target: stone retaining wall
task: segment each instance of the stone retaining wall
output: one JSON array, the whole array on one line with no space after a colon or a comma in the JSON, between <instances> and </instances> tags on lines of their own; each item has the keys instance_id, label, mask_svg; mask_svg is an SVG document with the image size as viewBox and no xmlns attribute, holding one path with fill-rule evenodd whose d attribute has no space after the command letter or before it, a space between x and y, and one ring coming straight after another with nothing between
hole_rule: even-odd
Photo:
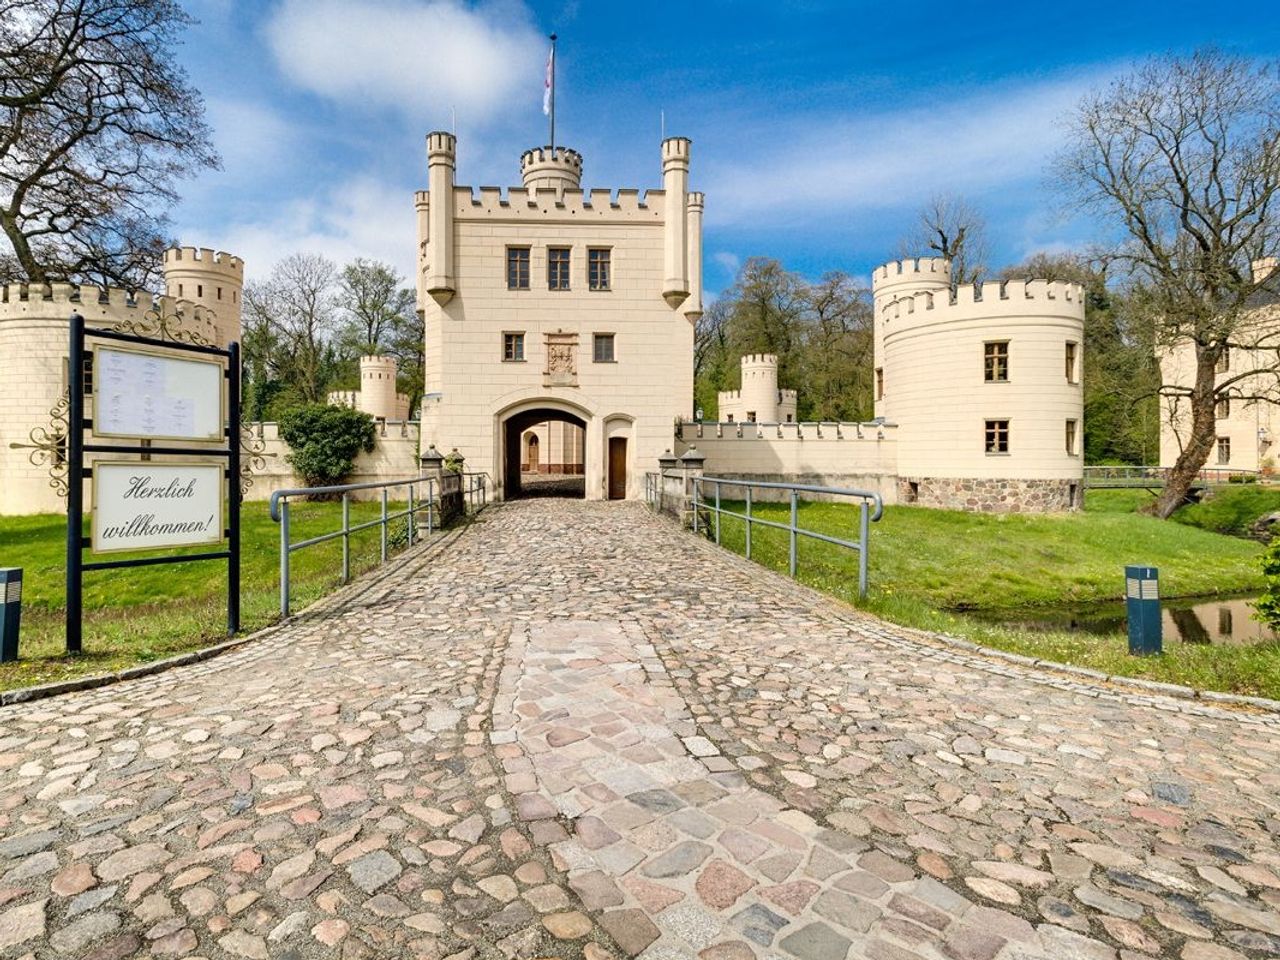
<instances>
[{"instance_id":1,"label":"stone retaining wall","mask_svg":"<svg viewBox=\"0 0 1280 960\"><path fill-rule=\"evenodd\" d=\"M1070 479L995 479L902 477L898 481L898 503L931 507L993 513L1043 513L1081 509L1083 505L1083 482Z\"/></svg>"}]
</instances>

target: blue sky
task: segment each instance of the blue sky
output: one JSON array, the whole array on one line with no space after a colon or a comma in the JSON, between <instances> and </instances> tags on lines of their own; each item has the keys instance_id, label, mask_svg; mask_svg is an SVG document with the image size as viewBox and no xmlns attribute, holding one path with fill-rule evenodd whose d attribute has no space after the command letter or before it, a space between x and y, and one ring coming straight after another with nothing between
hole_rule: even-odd
<instances>
[{"instance_id":1,"label":"blue sky","mask_svg":"<svg viewBox=\"0 0 1280 960\"><path fill-rule=\"evenodd\" d=\"M995 268L1035 252L1084 245L1097 228L1074 214L1055 190L1046 165L1062 141L1064 116L1081 97L1144 56L1213 44L1244 54L1273 57L1280 48L1280 17L1219 15L1201 3L929 3L723 2L712 0L634 4L561 0L469 3L435 0L191 0L185 5L198 19L178 56L206 100L224 168L187 182L172 219L182 243L219 247L244 256L251 278L266 275L275 259L294 251L321 252L341 262L360 255L390 261L408 277L414 258L413 190L426 187L424 135L457 124L460 184L517 185L519 153L547 139L541 103L547 32L560 34L556 138L585 154L584 187L660 187L660 110L669 132L694 139L692 187L706 192L705 284L711 294L730 284L738 264L749 255L772 256L810 276L838 268L863 277L894 255L921 205L935 194L961 195L986 215Z\"/></svg>"}]
</instances>

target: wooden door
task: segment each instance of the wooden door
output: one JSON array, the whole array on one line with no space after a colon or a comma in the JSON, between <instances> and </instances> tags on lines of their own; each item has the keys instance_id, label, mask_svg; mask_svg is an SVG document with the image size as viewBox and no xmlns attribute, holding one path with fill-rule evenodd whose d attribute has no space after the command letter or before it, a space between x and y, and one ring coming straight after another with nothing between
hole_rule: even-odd
<instances>
[{"instance_id":1,"label":"wooden door","mask_svg":"<svg viewBox=\"0 0 1280 960\"><path fill-rule=\"evenodd\" d=\"M608 499L625 499L627 480L626 474L627 452L627 439L623 437L614 437L609 439Z\"/></svg>"}]
</instances>

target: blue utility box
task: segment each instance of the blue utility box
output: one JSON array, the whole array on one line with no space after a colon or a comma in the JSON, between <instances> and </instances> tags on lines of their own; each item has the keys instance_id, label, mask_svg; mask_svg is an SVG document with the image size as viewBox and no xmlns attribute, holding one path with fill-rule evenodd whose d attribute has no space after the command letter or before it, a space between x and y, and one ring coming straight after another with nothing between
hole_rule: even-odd
<instances>
[{"instance_id":1,"label":"blue utility box","mask_svg":"<svg viewBox=\"0 0 1280 960\"><path fill-rule=\"evenodd\" d=\"M1126 565L1125 569L1129 651L1131 655L1156 655L1162 653L1162 628L1158 581L1158 568Z\"/></svg>"},{"instance_id":2,"label":"blue utility box","mask_svg":"<svg viewBox=\"0 0 1280 960\"><path fill-rule=\"evenodd\" d=\"M18 654L22 585L22 568L0 568L0 662L17 661Z\"/></svg>"}]
</instances>

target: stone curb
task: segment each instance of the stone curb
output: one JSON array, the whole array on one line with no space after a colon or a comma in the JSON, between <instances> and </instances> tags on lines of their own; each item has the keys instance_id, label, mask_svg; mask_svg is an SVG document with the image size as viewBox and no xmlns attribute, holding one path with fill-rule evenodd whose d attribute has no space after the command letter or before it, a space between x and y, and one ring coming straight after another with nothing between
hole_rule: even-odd
<instances>
[{"instance_id":1,"label":"stone curb","mask_svg":"<svg viewBox=\"0 0 1280 960\"><path fill-rule=\"evenodd\" d=\"M94 689L148 676L211 659L251 643L266 639L305 617L346 602L351 596L368 588L373 574L385 574L396 565L418 557L432 548L455 539L457 530L440 533L436 539L420 544L418 549L404 551L383 565L376 566L289 617L249 634L171 657L107 673L74 678L49 684L0 691L0 707L21 704L69 693Z\"/></svg>"},{"instance_id":2,"label":"stone curb","mask_svg":"<svg viewBox=\"0 0 1280 960\"><path fill-rule=\"evenodd\" d=\"M781 577L797 586L847 607L860 617L869 618L931 639L948 647L1037 671L1067 674L1075 680L1114 692L1116 687L1133 687L1139 692L1185 700L1197 700L1209 705L1246 707L1280 716L1280 701L1266 698L1204 690L1134 677L1108 674L1102 671L1031 657L980 645L948 634L934 632L892 623L836 597L823 592L761 565L699 536L693 536L694 540L709 549L725 554L762 571ZM650 508L650 514L658 520L680 526L677 521ZM686 533L692 533L686 528L680 527Z\"/></svg>"}]
</instances>

